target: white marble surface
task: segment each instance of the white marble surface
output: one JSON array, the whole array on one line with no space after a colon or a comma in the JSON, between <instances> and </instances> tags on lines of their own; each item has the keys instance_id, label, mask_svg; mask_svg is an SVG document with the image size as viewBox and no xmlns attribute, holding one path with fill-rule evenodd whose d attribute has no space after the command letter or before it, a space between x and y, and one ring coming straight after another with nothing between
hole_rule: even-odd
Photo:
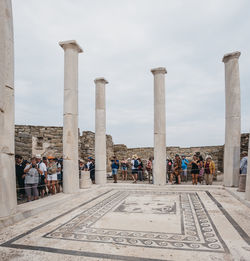
<instances>
[{"instance_id":1,"label":"white marble surface","mask_svg":"<svg viewBox=\"0 0 250 261\"><path fill-rule=\"evenodd\" d=\"M70 40L68 41L59 42L59 44L64 50L64 103L63 126L63 149L64 167L64 171L63 175L64 179L63 189L64 193L74 193L78 192L79 188L79 178L78 155L78 54L83 52L81 47L77 43L75 40Z\"/></svg>"},{"instance_id":2,"label":"white marble surface","mask_svg":"<svg viewBox=\"0 0 250 261\"><path fill-rule=\"evenodd\" d=\"M16 185L15 170L14 147L14 70L14 56L13 27L12 8L10 0L0 0L0 171L0 218L8 216L15 212L17 203L16 198Z\"/></svg>"},{"instance_id":3,"label":"white marble surface","mask_svg":"<svg viewBox=\"0 0 250 261\"><path fill-rule=\"evenodd\" d=\"M95 108L95 180L96 184L105 184L106 182L106 94L105 87L108 82L105 78L98 78L96 79L95 80L95 93L96 97Z\"/></svg>"},{"instance_id":4,"label":"white marble surface","mask_svg":"<svg viewBox=\"0 0 250 261\"><path fill-rule=\"evenodd\" d=\"M75 195L67 195L63 194L49 197L42 200L25 204L23 208L31 209L36 204L43 209L39 214L35 213L15 225L0 229L0 260L6 260L82 260L125 260L136 261L189 260L217 261L230 260L249 260L249 253L250 249L246 239L250 234L249 220L250 216L250 209L235 198L220 186L197 186L171 185L161 186L125 184L109 184L102 186L93 185L90 189L83 190ZM46 208L48 200L55 203Z\"/></svg>"},{"instance_id":5,"label":"white marble surface","mask_svg":"<svg viewBox=\"0 0 250 261\"><path fill-rule=\"evenodd\" d=\"M224 161L224 186L238 186L239 178L240 156L240 148L241 126L241 112L240 89L240 84L239 67L238 60L241 52L235 52L227 54L223 57L223 61L225 64L225 102L226 106L225 111L225 138Z\"/></svg>"},{"instance_id":6,"label":"white marble surface","mask_svg":"<svg viewBox=\"0 0 250 261\"><path fill-rule=\"evenodd\" d=\"M166 126L165 91L165 75L167 72L165 68L159 67L161 68L156 68L151 70L154 76L154 163L153 167L154 185L162 185L166 184Z\"/></svg>"}]
</instances>

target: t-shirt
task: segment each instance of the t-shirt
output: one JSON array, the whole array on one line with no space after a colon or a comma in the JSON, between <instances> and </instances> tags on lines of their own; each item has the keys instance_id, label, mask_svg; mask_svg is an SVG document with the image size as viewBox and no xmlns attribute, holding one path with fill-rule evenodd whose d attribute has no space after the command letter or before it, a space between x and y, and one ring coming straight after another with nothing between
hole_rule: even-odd
<instances>
[{"instance_id":1,"label":"t-shirt","mask_svg":"<svg viewBox=\"0 0 250 261\"><path fill-rule=\"evenodd\" d=\"M90 168L90 164L93 162L89 161L88 160L87 165L86 163L88 170Z\"/></svg>"},{"instance_id":2,"label":"t-shirt","mask_svg":"<svg viewBox=\"0 0 250 261\"><path fill-rule=\"evenodd\" d=\"M44 173L41 175L45 175L45 172L47 172L47 168L44 162L40 162L42 163L39 163L39 169Z\"/></svg>"},{"instance_id":3,"label":"t-shirt","mask_svg":"<svg viewBox=\"0 0 250 261\"><path fill-rule=\"evenodd\" d=\"M57 163L57 168L60 169L61 168L61 164L59 163ZM59 170L58 169L57 174L61 174L61 171Z\"/></svg>"},{"instance_id":4,"label":"t-shirt","mask_svg":"<svg viewBox=\"0 0 250 261\"><path fill-rule=\"evenodd\" d=\"M21 164L17 164L15 165L16 169L16 176L19 181L20 178L21 180L24 173L24 166Z\"/></svg>"},{"instance_id":5,"label":"t-shirt","mask_svg":"<svg viewBox=\"0 0 250 261\"><path fill-rule=\"evenodd\" d=\"M39 182L39 174L37 170L38 169L32 168L26 173L24 174L26 174L25 179L25 184L35 184ZM29 169L31 165L32 164L28 164L25 168L24 170Z\"/></svg>"},{"instance_id":6,"label":"t-shirt","mask_svg":"<svg viewBox=\"0 0 250 261\"><path fill-rule=\"evenodd\" d=\"M246 156L242 158L240 162L240 166L241 174L247 174L247 169L248 161L248 157Z\"/></svg>"},{"instance_id":7,"label":"t-shirt","mask_svg":"<svg viewBox=\"0 0 250 261\"><path fill-rule=\"evenodd\" d=\"M114 160L116 161L112 161L111 167L113 168L111 169L119 169L119 160Z\"/></svg>"},{"instance_id":8,"label":"t-shirt","mask_svg":"<svg viewBox=\"0 0 250 261\"><path fill-rule=\"evenodd\" d=\"M138 161L137 160L131 160L132 169L137 169L137 167L135 167L135 161L137 161L138 164Z\"/></svg>"},{"instance_id":9,"label":"t-shirt","mask_svg":"<svg viewBox=\"0 0 250 261\"><path fill-rule=\"evenodd\" d=\"M187 169L187 166L189 162L187 159L182 159L182 168L183 170Z\"/></svg>"}]
</instances>

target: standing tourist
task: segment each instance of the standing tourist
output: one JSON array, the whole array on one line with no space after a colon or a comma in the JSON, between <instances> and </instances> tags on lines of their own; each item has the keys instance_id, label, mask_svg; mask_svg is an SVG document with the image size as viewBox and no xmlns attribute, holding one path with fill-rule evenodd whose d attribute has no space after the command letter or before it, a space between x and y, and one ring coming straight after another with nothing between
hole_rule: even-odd
<instances>
[{"instance_id":1,"label":"standing tourist","mask_svg":"<svg viewBox=\"0 0 250 261\"><path fill-rule=\"evenodd\" d=\"M62 176L61 172L62 168L61 164L59 159L56 159L57 170L57 174L56 189L57 193L60 193L61 190Z\"/></svg>"},{"instance_id":2,"label":"standing tourist","mask_svg":"<svg viewBox=\"0 0 250 261\"><path fill-rule=\"evenodd\" d=\"M114 181L114 183L117 183L117 177L119 166L119 159L118 161L115 155L111 161L112 174Z\"/></svg>"},{"instance_id":3,"label":"standing tourist","mask_svg":"<svg viewBox=\"0 0 250 261\"><path fill-rule=\"evenodd\" d=\"M39 189L39 196L40 194L43 198L44 196L44 195L46 191L47 174L47 167L45 163L44 162L46 158L47 157L43 157L43 161L41 158L41 155L36 155L36 159L38 167L42 172L40 175L39 182L38 191Z\"/></svg>"},{"instance_id":4,"label":"standing tourist","mask_svg":"<svg viewBox=\"0 0 250 261\"><path fill-rule=\"evenodd\" d=\"M198 181L199 169L199 163L197 155L196 154L193 156L193 160L190 162L191 166L192 183L193 185L197 185Z\"/></svg>"},{"instance_id":5,"label":"standing tourist","mask_svg":"<svg viewBox=\"0 0 250 261\"><path fill-rule=\"evenodd\" d=\"M209 154L206 158L204 165L204 170L205 174L204 174L206 185L212 185L213 179L213 177L215 173L215 164L213 160L212 162L212 158Z\"/></svg>"},{"instance_id":6,"label":"standing tourist","mask_svg":"<svg viewBox=\"0 0 250 261\"><path fill-rule=\"evenodd\" d=\"M47 167L47 186L50 193L51 194L55 194L55 188L57 180L57 163L55 161L53 156L49 156L48 159L49 161Z\"/></svg>"},{"instance_id":7,"label":"standing tourist","mask_svg":"<svg viewBox=\"0 0 250 261\"><path fill-rule=\"evenodd\" d=\"M171 175L173 166L173 161L170 157L168 160L168 164L167 169L168 180L170 180Z\"/></svg>"},{"instance_id":8,"label":"standing tourist","mask_svg":"<svg viewBox=\"0 0 250 261\"><path fill-rule=\"evenodd\" d=\"M248 153L244 151L242 154L243 157L242 158L240 162L240 174L247 174L248 156L247 158Z\"/></svg>"},{"instance_id":9,"label":"standing tourist","mask_svg":"<svg viewBox=\"0 0 250 261\"><path fill-rule=\"evenodd\" d=\"M92 161L92 157L88 157L88 160L86 164L88 169L89 169L89 167Z\"/></svg>"},{"instance_id":10,"label":"standing tourist","mask_svg":"<svg viewBox=\"0 0 250 261\"><path fill-rule=\"evenodd\" d=\"M28 201L31 201L31 196L33 193L33 198L34 200L38 199L38 188L37 188L39 180L39 174L42 174L42 172L38 167L37 163L36 162L36 158L34 157L32 158L31 159L31 163L27 165L26 166L24 170L25 175L24 173L23 177L25 177L25 190L27 197Z\"/></svg>"},{"instance_id":11,"label":"standing tourist","mask_svg":"<svg viewBox=\"0 0 250 261\"><path fill-rule=\"evenodd\" d=\"M180 178L182 170L182 162L179 155L177 154L176 153L174 162L173 166L173 170L170 176L170 183L173 184L172 181L173 183L173 178L174 176L177 180L177 184L180 184L181 182L181 178Z\"/></svg>"},{"instance_id":12,"label":"standing tourist","mask_svg":"<svg viewBox=\"0 0 250 261\"><path fill-rule=\"evenodd\" d=\"M127 180L128 167L128 163L127 160L123 159L121 162L122 177L123 180Z\"/></svg>"},{"instance_id":13,"label":"standing tourist","mask_svg":"<svg viewBox=\"0 0 250 261\"><path fill-rule=\"evenodd\" d=\"M87 166L89 166L88 169L89 172L90 170L90 178L93 184L95 184L95 161L92 157L89 165L87 162Z\"/></svg>"},{"instance_id":14,"label":"standing tourist","mask_svg":"<svg viewBox=\"0 0 250 261\"><path fill-rule=\"evenodd\" d=\"M20 199L23 199L25 196L25 192L24 187L25 187L24 183L24 179L23 174L24 176L24 170L25 166L22 157L20 155L16 155L15 158L16 165L15 163L15 165L16 177L18 185L18 189L17 194Z\"/></svg>"},{"instance_id":15,"label":"standing tourist","mask_svg":"<svg viewBox=\"0 0 250 261\"><path fill-rule=\"evenodd\" d=\"M132 158L131 162L132 172L133 183L137 183L137 179L138 167L138 162L137 157L138 159L137 155L133 155Z\"/></svg>"},{"instance_id":16,"label":"standing tourist","mask_svg":"<svg viewBox=\"0 0 250 261\"><path fill-rule=\"evenodd\" d=\"M144 181L143 172L143 163L141 159L139 157L138 159L138 178L140 181Z\"/></svg>"},{"instance_id":17,"label":"standing tourist","mask_svg":"<svg viewBox=\"0 0 250 261\"><path fill-rule=\"evenodd\" d=\"M187 181L187 169L189 162L186 158L186 156L184 155L182 155L182 181L188 182Z\"/></svg>"},{"instance_id":18,"label":"standing tourist","mask_svg":"<svg viewBox=\"0 0 250 261\"><path fill-rule=\"evenodd\" d=\"M204 161L202 156L200 155L199 155L198 160L199 166L199 170L198 181L201 185L203 183L204 177Z\"/></svg>"},{"instance_id":19,"label":"standing tourist","mask_svg":"<svg viewBox=\"0 0 250 261\"><path fill-rule=\"evenodd\" d=\"M152 158L150 157L147 162L146 165L146 170L148 173L148 178L150 184L150 178L152 175Z\"/></svg>"}]
</instances>

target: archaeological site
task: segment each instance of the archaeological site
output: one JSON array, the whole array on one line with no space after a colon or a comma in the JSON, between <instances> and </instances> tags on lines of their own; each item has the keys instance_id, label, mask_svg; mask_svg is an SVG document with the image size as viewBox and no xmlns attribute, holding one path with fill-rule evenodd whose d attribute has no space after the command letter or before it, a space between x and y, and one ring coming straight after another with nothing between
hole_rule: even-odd
<instances>
[{"instance_id":1,"label":"archaeological site","mask_svg":"<svg viewBox=\"0 0 250 261\"><path fill-rule=\"evenodd\" d=\"M250 163L247 156L250 152L249 131L245 131L249 107L241 93L249 81L246 74L250 50L229 39L223 45L213 37L214 47L206 46L200 34L204 32L213 33L235 30L232 26L223 27L228 20L249 26L250 22L239 19L250 6L248 3L235 5L224 0L222 6L216 1L194 5L181 0L179 4L168 1L113 1L80 1L56 0L32 1L0 0L0 260L6 261L47 260L115 260L138 261L185 260L250 260ZM224 70L222 92L217 88L220 84L213 80L215 88L211 91L213 99L201 84L190 94L183 85L176 94L195 98L189 105L195 106L196 93L210 97L209 106L205 105L199 108L206 115L216 103L216 95L222 95L225 100L225 106L216 108L218 115L222 110L224 122L216 121L213 113L206 121L213 120L214 134L223 122L224 142L212 144L205 140L203 145L191 146L168 146L168 115L172 113L167 105L167 96L171 95L170 86L180 82L181 65L175 66L171 54L173 44L178 64L189 53L195 56L202 46L203 60L197 58L197 75L202 70L207 71L208 59L213 59ZM140 60L152 66L145 71L145 79L150 79L151 97L148 90L137 96L152 103L152 147L145 137L145 146L134 146L114 143L116 136L125 129L114 128L114 133L106 133L109 120L116 125L107 115L109 105L121 107L123 97L116 98L118 91L106 92L115 80L117 71L122 71L125 88L120 88L119 92L129 93L131 98L126 107L131 105L136 91L126 83L127 77L133 77L134 81L141 78L134 73ZM54 82L53 66L60 71L60 88L50 94L37 93L49 110L60 107L63 124L53 126L29 122L23 117L24 124L15 115L32 115L41 100L31 98L34 108L25 107L25 97L33 95L30 88L36 88L36 84L20 80L20 75L25 74L27 63L22 57L17 46L22 46L24 55L35 57L34 67L39 62L32 50L26 47L27 41L35 45L43 42L45 46L43 51L36 47L36 51L46 57L48 45L52 42L60 53L63 64L54 66L48 62L42 69L47 76L42 87L52 89L53 84L47 87L48 82ZM90 92L96 105L87 109L87 99L79 99L79 76L83 77L91 69L91 85L95 93ZM80 115L93 110L94 132L80 126ZM130 113L126 119L128 125L125 132L140 136L150 128L136 132L134 123ZM199 29L198 38L189 36L195 26L205 19L211 27ZM175 41L160 47L161 37L169 36L177 36ZM209 132L194 109L193 118L202 126L200 132ZM106 72L105 67L114 60L119 62L112 73ZM40 70L27 72L31 82L38 76ZM31 30L34 25L36 38L30 33L27 40L22 33ZM176 113L181 112L186 118L186 110L178 104ZM237 29L237 39L246 32ZM126 36L128 32L133 42L132 48ZM49 25L39 31L39 27L48 21ZM58 90L63 98L63 105L59 102ZM152 46L148 48L146 39L152 40ZM196 48L191 51L185 50L194 44ZM186 131L186 137L197 135ZM88 41L92 36L94 48ZM186 30L176 35L183 26ZM194 17L200 21L192 24ZM85 58L89 64L80 63ZM215 53L210 58L208 51ZM52 51L48 55L53 60ZM18 89L23 85L23 93ZM143 108L147 112L149 104ZM136 57L133 61L130 52ZM181 27L176 23L181 20ZM49 101L54 101L50 108ZM22 20L18 20L21 12Z\"/></svg>"}]
</instances>

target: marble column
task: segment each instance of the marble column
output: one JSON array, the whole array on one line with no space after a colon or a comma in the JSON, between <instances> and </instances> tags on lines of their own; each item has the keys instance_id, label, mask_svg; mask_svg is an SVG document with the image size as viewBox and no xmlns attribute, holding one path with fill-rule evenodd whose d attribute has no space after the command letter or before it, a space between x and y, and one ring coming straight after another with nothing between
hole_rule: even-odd
<instances>
[{"instance_id":1,"label":"marble column","mask_svg":"<svg viewBox=\"0 0 250 261\"><path fill-rule=\"evenodd\" d=\"M239 52L235 52L224 55L222 62L223 61L225 65L225 130L225 136L224 159L224 186L230 187L233 186L238 186L239 179L240 157L240 151L241 129L241 113L240 90L240 84L239 67L238 60L241 53Z\"/></svg>"},{"instance_id":2,"label":"marble column","mask_svg":"<svg viewBox=\"0 0 250 261\"><path fill-rule=\"evenodd\" d=\"M248 149L248 162L247 171L246 182L245 197L246 200L250 201L250 142L249 140Z\"/></svg>"},{"instance_id":3,"label":"marble column","mask_svg":"<svg viewBox=\"0 0 250 261\"><path fill-rule=\"evenodd\" d=\"M161 68L156 68L151 70L154 76L154 154L153 173L154 185L166 185L166 123L165 100L165 75L167 72L165 68L159 67Z\"/></svg>"},{"instance_id":4,"label":"marble column","mask_svg":"<svg viewBox=\"0 0 250 261\"><path fill-rule=\"evenodd\" d=\"M95 180L96 184L105 184L106 182L106 104L105 85L109 82L102 78L98 78L94 81L96 85L96 91L95 114Z\"/></svg>"},{"instance_id":5,"label":"marble column","mask_svg":"<svg viewBox=\"0 0 250 261\"><path fill-rule=\"evenodd\" d=\"M14 150L15 129L14 122L14 54L13 31L12 4L10 0L0 0L0 77L0 218L7 217L15 213L17 204L16 189L15 165Z\"/></svg>"},{"instance_id":6,"label":"marble column","mask_svg":"<svg viewBox=\"0 0 250 261\"><path fill-rule=\"evenodd\" d=\"M76 41L72 40L68 41L59 42L59 44L64 50L64 103L63 126L63 193L76 193L79 189L79 177L78 154L78 54L82 52L82 48L78 45Z\"/></svg>"}]
</instances>

